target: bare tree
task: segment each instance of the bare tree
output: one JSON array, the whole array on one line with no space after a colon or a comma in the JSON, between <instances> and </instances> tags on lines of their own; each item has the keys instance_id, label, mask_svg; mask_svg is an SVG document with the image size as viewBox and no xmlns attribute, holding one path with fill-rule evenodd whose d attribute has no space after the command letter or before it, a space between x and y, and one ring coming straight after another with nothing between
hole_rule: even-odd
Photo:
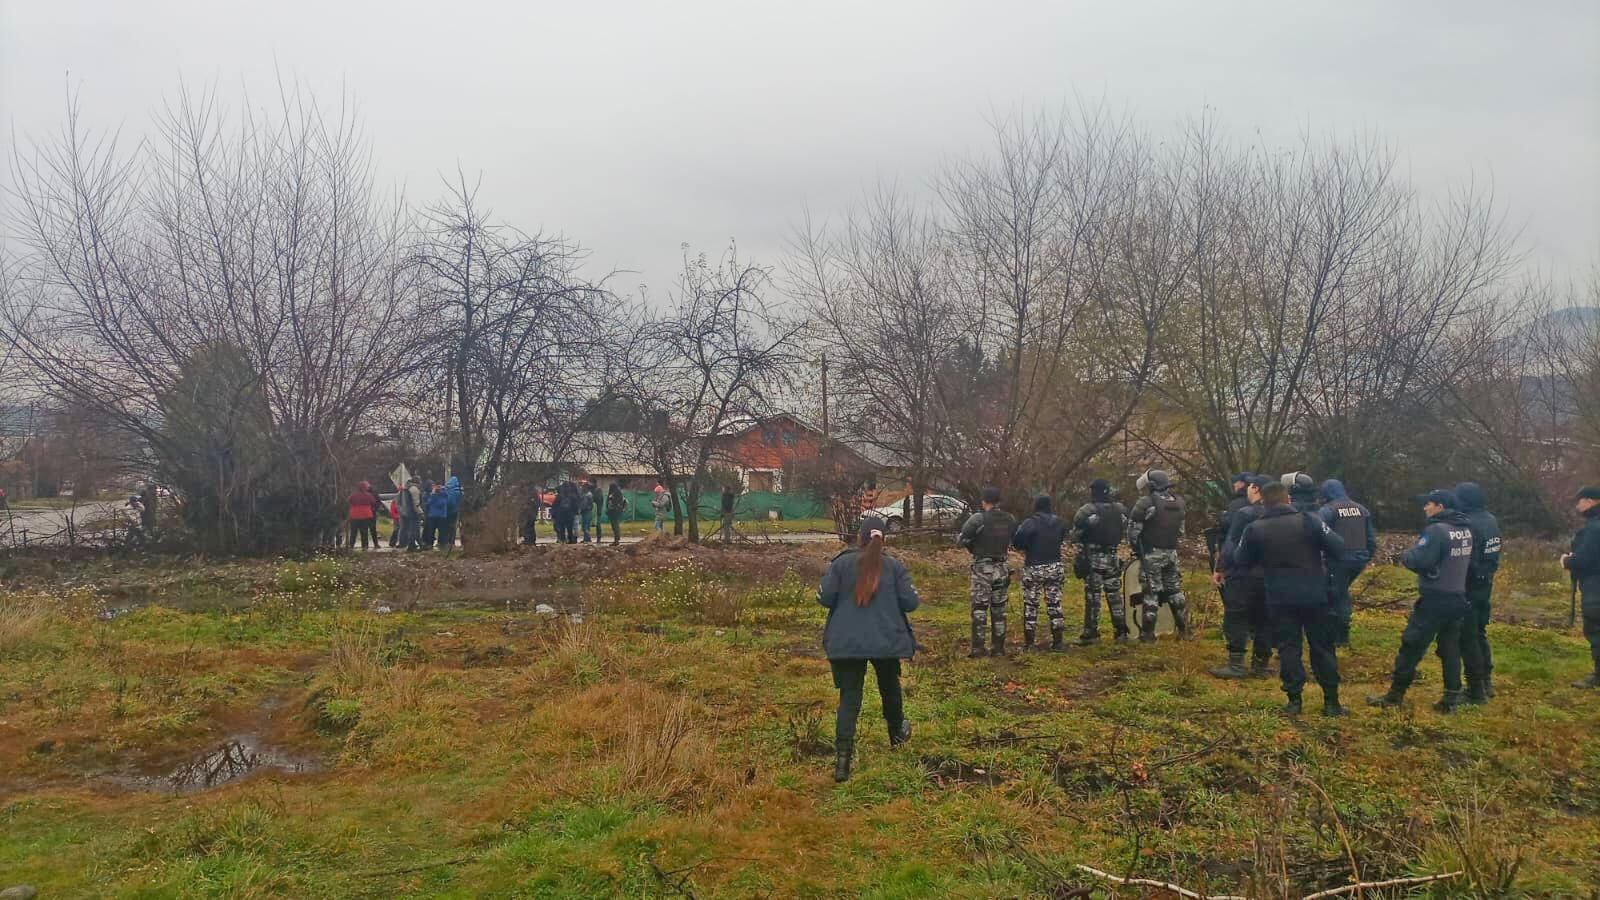
<instances>
[{"instance_id":1,"label":"bare tree","mask_svg":"<svg viewBox=\"0 0 1600 900\"><path fill-rule=\"evenodd\" d=\"M941 228L928 214L911 209L893 190L880 190L833 236L806 226L797 237L788 268L792 293L803 301L811 318L811 335L838 373L832 383L834 429L904 464L913 495L913 524L922 524L922 500L943 456L943 442L949 439L946 381L967 320L957 305Z\"/></svg>"},{"instance_id":2,"label":"bare tree","mask_svg":"<svg viewBox=\"0 0 1600 900\"><path fill-rule=\"evenodd\" d=\"M715 265L703 255L685 259L683 272L667 312L652 327L657 365L651 368L656 386L651 406L664 412L671 423L668 433L684 440L693 466L687 487L688 536L691 541L699 541L699 500L714 464L717 445L740 419L769 412L776 391L783 387L798 359L794 346L802 324L784 320L764 299L770 276L767 269L739 262L734 247Z\"/></svg>"},{"instance_id":3,"label":"bare tree","mask_svg":"<svg viewBox=\"0 0 1600 900\"><path fill-rule=\"evenodd\" d=\"M965 480L1029 481L1050 489L1074 476L1122 430L1138 405L1158 361L1157 335L1175 297L1174 280L1184 273L1172 246L1182 221L1160 218L1177 210L1147 208L1166 198L1147 145L1126 120L1114 118L1103 107L1084 106L1060 114L998 120L993 152L953 167L937 185L949 216L945 225L961 304L976 315L969 330L980 356L995 360L1003 380L1004 403L959 405L973 415L957 427L961 438L950 442L953 456L984 460Z\"/></svg>"},{"instance_id":4,"label":"bare tree","mask_svg":"<svg viewBox=\"0 0 1600 900\"><path fill-rule=\"evenodd\" d=\"M26 255L19 270L26 289L9 298L4 311L7 342L33 367L41 387L64 402L91 409L121 434L131 463L148 451L183 499L189 527L209 544L225 548L260 549L315 540L336 522L341 457L392 396L396 381L413 365L410 285L398 261L403 222L400 204L380 202L373 191L370 159L352 111L343 106L329 116L307 95L285 90L270 113L245 110L231 123L215 97L183 91L156 121L157 137L125 154L114 137L95 139L82 126L74 103L61 138L16 155L17 207Z\"/></svg>"},{"instance_id":5,"label":"bare tree","mask_svg":"<svg viewBox=\"0 0 1600 900\"><path fill-rule=\"evenodd\" d=\"M526 234L494 222L477 201L477 188L460 179L449 187L449 198L428 210L411 262L423 273L423 315L430 337L423 378L415 384L420 404L441 422L453 472L462 479L465 506L470 510L482 506L510 453L533 448L556 464L567 457L594 401L609 394L615 300L603 287L579 276L582 251L563 239Z\"/></svg>"}]
</instances>

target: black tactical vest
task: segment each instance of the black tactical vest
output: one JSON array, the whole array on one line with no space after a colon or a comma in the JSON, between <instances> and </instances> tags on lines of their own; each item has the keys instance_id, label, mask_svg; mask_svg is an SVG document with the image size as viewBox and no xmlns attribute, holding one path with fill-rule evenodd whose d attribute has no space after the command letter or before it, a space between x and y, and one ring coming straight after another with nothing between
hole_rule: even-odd
<instances>
[{"instance_id":1,"label":"black tactical vest","mask_svg":"<svg viewBox=\"0 0 1600 900\"><path fill-rule=\"evenodd\" d=\"M1178 544L1178 538L1181 531L1184 517L1184 507L1181 499L1171 495L1159 494L1149 497L1153 504L1153 512L1146 521L1140 536L1140 540L1146 549L1175 549Z\"/></svg>"},{"instance_id":2,"label":"black tactical vest","mask_svg":"<svg viewBox=\"0 0 1600 900\"><path fill-rule=\"evenodd\" d=\"M1361 505L1348 498L1340 498L1325 505L1334 511L1334 520L1330 526L1331 530L1342 539L1348 552L1363 551L1366 547L1368 513Z\"/></svg>"},{"instance_id":3,"label":"black tactical vest","mask_svg":"<svg viewBox=\"0 0 1600 900\"><path fill-rule=\"evenodd\" d=\"M1125 508L1119 503L1107 502L1096 502L1091 504L1094 515L1098 516L1098 520L1084 531L1086 543L1094 546L1115 548L1121 543L1124 531Z\"/></svg>"},{"instance_id":4,"label":"black tactical vest","mask_svg":"<svg viewBox=\"0 0 1600 900\"><path fill-rule=\"evenodd\" d=\"M1314 541L1307 527L1315 527L1319 534L1322 527L1320 520L1308 526L1305 513L1257 518L1251 526L1262 541L1262 565L1267 575L1282 576L1299 576L1315 579L1324 578L1325 572L1320 545Z\"/></svg>"},{"instance_id":5,"label":"black tactical vest","mask_svg":"<svg viewBox=\"0 0 1600 900\"><path fill-rule=\"evenodd\" d=\"M1423 573L1420 581L1421 587L1430 590L1449 593L1464 593L1473 550L1473 536L1468 523L1458 523L1435 522L1427 527L1425 532L1431 540L1442 541L1445 545L1445 555L1437 568L1435 577L1428 577L1429 573Z\"/></svg>"},{"instance_id":6,"label":"black tactical vest","mask_svg":"<svg viewBox=\"0 0 1600 900\"><path fill-rule=\"evenodd\" d=\"M1016 529L1016 521L1009 513L997 508L982 513L982 523L977 536L970 547L975 558L1004 559L1006 556Z\"/></svg>"}]
</instances>

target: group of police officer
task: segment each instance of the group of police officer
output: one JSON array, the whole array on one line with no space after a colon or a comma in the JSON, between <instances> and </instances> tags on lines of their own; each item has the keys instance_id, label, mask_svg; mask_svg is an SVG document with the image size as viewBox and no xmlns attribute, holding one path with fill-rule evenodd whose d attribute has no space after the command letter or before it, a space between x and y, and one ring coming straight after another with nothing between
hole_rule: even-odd
<instances>
[{"instance_id":1,"label":"group of police officer","mask_svg":"<svg viewBox=\"0 0 1600 900\"><path fill-rule=\"evenodd\" d=\"M1234 496L1207 535L1213 582L1223 597L1227 661L1210 672L1218 678L1265 677L1276 649L1286 714L1300 714L1306 675L1302 649L1309 644L1312 674L1323 691L1323 715L1342 716L1336 647L1348 644L1351 614L1350 585L1375 556L1378 540L1370 510L1350 497L1341 481L1330 479L1318 486L1307 473L1293 472L1274 479L1243 472L1233 478ZM957 541L971 552L971 657L998 656L1006 653L1006 602L1012 575L1007 553L1013 548L1023 552L1024 649L1034 649L1040 599L1047 608L1052 651L1066 650L1060 597L1064 578L1062 548L1069 540L1078 545L1074 571L1084 582L1084 616L1079 645L1098 642L1101 600L1109 607L1118 642L1131 638L1120 586L1124 568L1118 552L1125 537L1139 565L1138 620L1141 641L1154 641L1159 607L1168 606L1179 638L1189 636L1187 602L1181 587L1178 547L1186 511L1166 471L1150 470L1138 478L1139 499L1127 510L1104 479L1093 482L1090 497L1069 523L1054 514L1050 496L1037 497L1032 515L1020 522L1000 507L1001 491L986 486L980 495L982 508L963 524ZM1399 706L1429 645L1435 645L1443 667L1444 693L1435 708L1448 714L1463 703L1484 704L1494 695L1488 628L1494 580L1501 554L1501 533L1478 485L1468 482L1419 497L1428 523L1400 562L1417 575L1419 595L1402 635L1388 692L1367 699L1375 707ZM1596 673L1574 686L1600 687L1600 488L1584 488L1577 505L1586 522L1561 562L1583 591L1584 631L1590 643Z\"/></svg>"}]
</instances>

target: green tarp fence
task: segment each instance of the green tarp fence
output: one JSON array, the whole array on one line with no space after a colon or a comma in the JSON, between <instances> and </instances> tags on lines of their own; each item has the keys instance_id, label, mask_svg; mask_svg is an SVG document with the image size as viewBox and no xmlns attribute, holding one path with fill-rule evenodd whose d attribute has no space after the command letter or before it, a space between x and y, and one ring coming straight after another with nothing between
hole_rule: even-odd
<instances>
[{"instance_id":1,"label":"green tarp fence","mask_svg":"<svg viewBox=\"0 0 1600 900\"><path fill-rule=\"evenodd\" d=\"M827 517L827 512L823 504L809 494L798 492L781 493L767 492L747 492L739 496L736 503L736 519L741 521L764 520L770 519L774 510L780 519L789 520ZM651 502L654 495L653 491L623 491L630 504L624 519L630 521L653 521L654 514ZM715 491L702 494L699 505L702 521L720 518L720 492ZM679 490L680 506L687 510L686 492Z\"/></svg>"}]
</instances>

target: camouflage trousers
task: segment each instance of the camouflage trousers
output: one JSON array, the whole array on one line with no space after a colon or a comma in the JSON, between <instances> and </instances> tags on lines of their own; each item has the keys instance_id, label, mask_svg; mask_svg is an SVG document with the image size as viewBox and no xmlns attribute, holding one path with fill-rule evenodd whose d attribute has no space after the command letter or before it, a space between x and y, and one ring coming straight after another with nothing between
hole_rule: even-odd
<instances>
[{"instance_id":1,"label":"camouflage trousers","mask_svg":"<svg viewBox=\"0 0 1600 900\"><path fill-rule=\"evenodd\" d=\"M1187 633L1186 598L1182 589L1177 549L1147 549L1140 560L1141 624L1143 629L1153 634L1155 627L1160 603L1164 601L1170 607L1175 624L1180 634Z\"/></svg>"},{"instance_id":2,"label":"camouflage trousers","mask_svg":"<svg viewBox=\"0 0 1600 900\"><path fill-rule=\"evenodd\" d=\"M1023 598L1024 628L1030 632L1034 631L1038 620L1039 604L1042 595L1047 607L1050 629L1054 632L1064 629L1064 617L1062 613L1061 599L1064 574L1062 562L1055 562L1039 565L1024 566L1021 583Z\"/></svg>"},{"instance_id":3,"label":"camouflage trousers","mask_svg":"<svg viewBox=\"0 0 1600 900\"><path fill-rule=\"evenodd\" d=\"M1115 634L1124 635L1129 632L1122 590L1122 567L1115 548L1103 547L1087 547L1090 572L1085 579L1084 598L1084 623L1081 637L1087 639L1098 638L1102 596L1109 607Z\"/></svg>"},{"instance_id":4,"label":"camouflage trousers","mask_svg":"<svg viewBox=\"0 0 1600 900\"><path fill-rule=\"evenodd\" d=\"M994 639L1004 638L1006 631L1006 614L1007 594L1011 581L1011 571L1006 560L1000 559L979 558L974 561L971 568L970 587L971 612L973 627L976 634L981 635L986 624L991 627Z\"/></svg>"}]
</instances>

